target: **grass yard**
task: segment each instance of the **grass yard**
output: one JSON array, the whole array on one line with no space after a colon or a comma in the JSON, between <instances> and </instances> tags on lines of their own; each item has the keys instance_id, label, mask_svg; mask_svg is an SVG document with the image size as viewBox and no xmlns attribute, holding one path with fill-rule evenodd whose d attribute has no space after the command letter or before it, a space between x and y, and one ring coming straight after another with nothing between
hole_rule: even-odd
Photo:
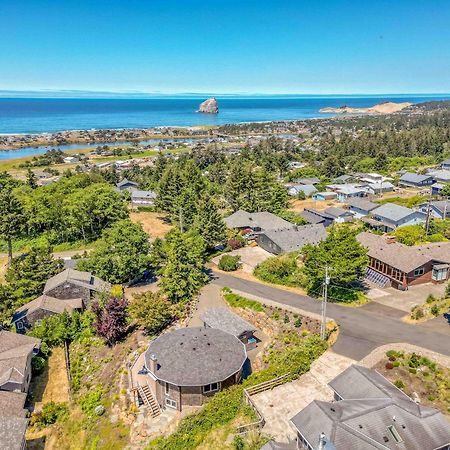
<instances>
[{"instance_id":1,"label":"grass yard","mask_svg":"<svg viewBox=\"0 0 450 450\"><path fill-rule=\"evenodd\" d=\"M7 257L1 256L0 259L0 283L2 283L5 281L4 278L7 268Z\"/></svg>"},{"instance_id":2,"label":"grass yard","mask_svg":"<svg viewBox=\"0 0 450 450\"><path fill-rule=\"evenodd\" d=\"M163 238L173 227L172 225L166 222L164 217L161 213L155 212L151 212L144 211L140 212L130 212L130 217L131 221L141 224L145 232L150 235L151 238Z\"/></svg>"}]
</instances>

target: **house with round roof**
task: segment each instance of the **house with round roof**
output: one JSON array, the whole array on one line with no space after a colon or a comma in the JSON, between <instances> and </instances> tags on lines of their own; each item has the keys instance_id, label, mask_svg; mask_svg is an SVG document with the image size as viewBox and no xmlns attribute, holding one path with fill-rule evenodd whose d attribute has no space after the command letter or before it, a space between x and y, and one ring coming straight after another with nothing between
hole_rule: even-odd
<instances>
[{"instance_id":1,"label":"house with round roof","mask_svg":"<svg viewBox=\"0 0 450 450\"><path fill-rule=\"evenodd\" d=\"M240 382L242 375L242 370L247 357L245 346L236 336L218 329L197 327L195 328L182 328L160 336L151 343L145 354L145 369L148 375L148 385L159 406L163 408L168 407L180 410L186 406L200 406L211 396L225 388Z\"/></svg>"}]
</instances>

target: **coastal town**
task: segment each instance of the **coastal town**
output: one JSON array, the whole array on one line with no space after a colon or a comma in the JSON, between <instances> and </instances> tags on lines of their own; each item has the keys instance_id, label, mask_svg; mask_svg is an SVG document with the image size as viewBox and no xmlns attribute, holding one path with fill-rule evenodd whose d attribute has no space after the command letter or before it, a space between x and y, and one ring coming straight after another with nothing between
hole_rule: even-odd
<instances>
[{"instance_id":1,"label":"coastal town","mask_svg":"<svg viewBox=\"0 0 450 450\"><path fill-rule=\"evenodd\" d=\"M449 450L450 438L450 101L409 104L386 114L354 114L310 120L233 124L205 127L98 130L0 136L0 148L13 152L40 146L38 154L0 160L0 449L118 449L335 450L362 449Z\"/></svg>"}]
</instances>

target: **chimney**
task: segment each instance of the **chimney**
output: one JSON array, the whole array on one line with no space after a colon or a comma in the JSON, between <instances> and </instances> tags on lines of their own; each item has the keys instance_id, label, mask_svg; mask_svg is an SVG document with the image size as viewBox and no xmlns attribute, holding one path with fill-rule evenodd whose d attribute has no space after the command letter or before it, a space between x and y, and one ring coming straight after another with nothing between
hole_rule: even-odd
<instances>
[{"instance_id":1,"label":"chimney","mask_svg":"<svg viewBox=\"0 0 450 450\"><path fill-rule=\"evenodd\" d=\"M326 437L324 433L322 432L319 437L319 443L317 449L318 450L323 450L325 449L326 441Z\"/></svg>"},{"instance_id":2,"label":"chimney","mask_svg":"<svg viewBox=\"0 0 450 450\"><path fill-rule=\"evenodd\" d=\"M157 371L158 366L157 362L157 358L155 354L151 354L149 359L150 359L149 365L149 369L154 375Z\"/></svg>"},{"instance_id":3,"label":"chimney","mask_svg":"<svg viewBox=\"0 0 450 450\"><path fill-rule=\"evenodd\" d=\"M394 236L386 236L386 243L389 244L396 243L396 237Z\"/></svg>"}]
</instances>

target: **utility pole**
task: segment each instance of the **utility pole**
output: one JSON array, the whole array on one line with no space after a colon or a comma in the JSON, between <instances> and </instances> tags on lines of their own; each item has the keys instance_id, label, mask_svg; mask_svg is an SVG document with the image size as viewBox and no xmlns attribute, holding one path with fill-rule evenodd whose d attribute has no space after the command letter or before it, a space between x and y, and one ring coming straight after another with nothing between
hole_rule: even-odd
<instances>
[{"instance_id":1,"label":"utility pole","mask_svg":"<svg viewBox=\"0 0 450 450\"><path fill-rule=\"evenodd\" d=\"M427 212L425 231L427 236L429 232L430 221L431 209L431 198L432 200L431 193L431 188L430 191L430 195L428 199Z\"/></svg>"},{"instance_id":2,"label":"utility pole","mask_svg":"<svg viewBox=\"0 0 450 450\"><path fill-rule=\"evenodd\" d=\"M327 298L327 294L328 286L330 282L330 278L328 274L328 265L326 265L325 268L325 275L323 289L322 311L321 312L322 317L321 320L321 337L324 341L326 338L326 312Z\"/></svg>"},{"instance_id":3,"label":"utility pole","mask_svg":"<svg viewBox=\"0 0 450 450\"><path fill-rule=\"evenodd\" d=\"M183 213L182 208L180 205L179 212L179 222L180 232L183 233Z\"/></svg>"}]
</instances>

